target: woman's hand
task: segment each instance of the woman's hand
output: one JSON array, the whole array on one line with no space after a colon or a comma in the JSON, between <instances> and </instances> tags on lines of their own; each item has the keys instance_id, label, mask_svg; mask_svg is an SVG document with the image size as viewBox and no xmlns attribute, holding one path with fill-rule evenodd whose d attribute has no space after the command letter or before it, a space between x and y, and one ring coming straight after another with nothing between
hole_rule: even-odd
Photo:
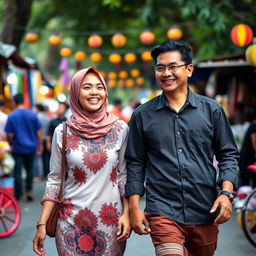
<instances>
[{"instance_id":1,"label":"woman's hand","mask_svg":"<svg viewBox=\"0 0 256 256\"><path fill-rule=\"evenodd\" d=\"M118 224L117 237L117 241L120 242L124 241L130 237L131 232L131 228L130 224L129 215L128 213L124 213L119 219Z\"/></svg>"},{"instance_id":2,"label":"woman's hand","mask_svg":"<svg viewBox=\"0 0 256 256\"><path fill-rule=\"evenodd\" d=\"M46 232L45 225L39 225L36 234L33 240L33 248L34 252L38 254L39 255L45 255L46 253L46 252L44 248L44 241L46 236Z\"/></svg>"}]
</instances>

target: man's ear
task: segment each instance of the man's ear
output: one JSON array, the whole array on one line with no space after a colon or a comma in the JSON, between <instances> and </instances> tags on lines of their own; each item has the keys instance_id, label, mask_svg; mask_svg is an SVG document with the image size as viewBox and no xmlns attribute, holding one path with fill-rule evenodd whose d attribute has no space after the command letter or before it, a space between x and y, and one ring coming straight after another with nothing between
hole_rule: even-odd
<instances>
[{"instance_id":1,"label":"man's ear","mask_svg":"<svg viewBox=\"0 0 256 256\"><path fill-rule=\"evenodd\" d=\"M194 65L193 64L189 64L187 67L187 76L190 77L192 76L194 69Z\"/></svg>"}]
</instances>

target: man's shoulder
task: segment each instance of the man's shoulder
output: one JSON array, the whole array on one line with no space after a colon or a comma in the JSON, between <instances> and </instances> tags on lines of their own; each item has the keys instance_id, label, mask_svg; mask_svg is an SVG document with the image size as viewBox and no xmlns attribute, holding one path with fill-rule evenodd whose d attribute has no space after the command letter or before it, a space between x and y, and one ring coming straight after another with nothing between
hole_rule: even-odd
<instances>
[{"instance_id":1,"label":"man's shoulder","mask_svg":"<svg viewBox=\"0 0 256 256\"><path fill-rule=\"evenodd\" d=\"M197 102L198 104L199 102L199 105L203 104L203 105L207 104L208 105L212 108L217 109L221 108L220 104L215 100L206 96L194 93L193 94Z\"/></svg>"},{"instance_id":2,"label":"man's shoulder","mask_svg":"<svg viewBox=\"0 0 256 256\"><path fill-rule=\"evenodd\" d=\"M161 95L157 96L143 104L138 107L134 110L134 115L137 115L143 112L148 111L155 111L159 102L160 96Z\"/></svg>"}]
</instances>

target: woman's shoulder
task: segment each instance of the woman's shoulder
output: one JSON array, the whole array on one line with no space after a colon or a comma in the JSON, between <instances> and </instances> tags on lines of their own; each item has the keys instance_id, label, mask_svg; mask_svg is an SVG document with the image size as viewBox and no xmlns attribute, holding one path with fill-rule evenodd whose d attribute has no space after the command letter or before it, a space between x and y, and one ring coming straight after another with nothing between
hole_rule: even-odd
<instances>
[{"instance_id":1,"label":"woman's shoulder","mask_svg":"<svg viewBox=\"0 0 256 256\"><path fill-rule=\"evenodd\" d=\"M113 128L121 132L121 131L128 132L128 128L129 130L127 123L124 121L120 119L119 119L114 123Z\"/></svg>"}]
</instances>

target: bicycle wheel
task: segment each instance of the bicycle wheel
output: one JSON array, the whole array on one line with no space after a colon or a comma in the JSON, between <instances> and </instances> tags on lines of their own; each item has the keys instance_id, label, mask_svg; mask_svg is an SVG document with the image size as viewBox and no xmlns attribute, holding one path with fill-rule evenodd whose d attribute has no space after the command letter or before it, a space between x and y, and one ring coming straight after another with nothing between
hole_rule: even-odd
<instances>
[{"instance_id":1,"label":"bicycle wheel","mask_svg":"<svg viewBox=\"0 0 256 256\"><path fill-rule=\"evenodd\" d=\"M18 227L20 223L21 216L19 207L17 202L13 196L7 192L3 190L0 190L0 238L6 237L10 235L15 232Z\"/></svg>"},{"instance_id":2,"label":"bicycle wheel","mask_svg":"<svg viewBox=\"0 0 256 256\"><path fill-rule=\"evenodd\" d=\"M242 210L242 228L246 237L253 246L256 247L256 189L254 189L247 197Z\"/></svg>"}]
</instances>

